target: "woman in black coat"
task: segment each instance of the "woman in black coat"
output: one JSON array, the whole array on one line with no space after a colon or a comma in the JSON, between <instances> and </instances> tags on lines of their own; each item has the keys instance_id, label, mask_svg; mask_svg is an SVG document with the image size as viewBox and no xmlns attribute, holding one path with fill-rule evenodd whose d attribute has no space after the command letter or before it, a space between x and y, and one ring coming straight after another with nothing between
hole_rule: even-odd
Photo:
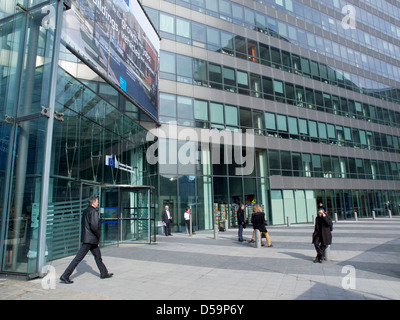
<instances>
[{"instance_id":1,"label":"woman in black coat","mask_svg":"<svg viewBox=\"0 0 400 320\"><path fill-rule=\"evenodd\" d=\"M261 233L261 245L263 246L262 240L262 236L264 235L266 239L268 246L269 247L273 247L272 246L266 226L265 215L261 208L258 204L257 204L253 206L253 212L252 221L254 230L258 229Z\"/></svg>"},{"instance_id":2,"label":"woman in black coat","mask_svg":"<svg viewBox=\"0 0 400 320\"><path fill-rule=\"evenodd\" d=\"M331 218L327 215L323 209L318 210L318 215L315 221L315 226L314 231L312 237L312 242L317 252L317 255L314 261L321 263L324 258L325 252L326 247L332 243L331 226L332 222Z\"/></svg>"}]
</instances>

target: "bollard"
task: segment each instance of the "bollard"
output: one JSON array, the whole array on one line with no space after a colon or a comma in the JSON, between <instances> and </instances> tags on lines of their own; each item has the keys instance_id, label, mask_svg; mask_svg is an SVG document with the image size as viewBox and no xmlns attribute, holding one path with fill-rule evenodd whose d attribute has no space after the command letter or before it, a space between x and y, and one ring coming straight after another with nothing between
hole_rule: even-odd
<instances>
[{"instance_id":1,"label":"bollard","mask_svg":"<svg viewBox=\"0 0 400 320\"><path fill-rule=\"evenodd\" d=\"M374 210L372 212L372 219L375 220L376 218L376 214Z\"/></svg>"},{"instance_id":2,"label":"bollard","mask_svg":"<svg viewBox=\"0 0 400 320\"><path fill-rule=\"evenodd\" d=\"M354 212L354 215L355 221L358 221L357 212Z\"/></svg>"},{"instance_id":3,"label":"bollard","mask_svg":"<svg viewBox=\"0 0 400 320\"><path fill-rule=\"evenodd\" d=\"M338 223L338 217L337 213L334 214L335 218L335 223Z\"/></svg>"},{"instance_id":4,"label":"bollard","mask_svg":"<svg viewBox=\"0 0 400 320\"><path fill-rule=\"evenodd\" d=\"M326 245L328 246L326 247L324 255L325 255L325 260L328 261L330 260L331 256L330 245Z\"/></svg>"},{"instance_id":5,"label":"bollard","mask_svg":"<svg viewBox=\"0 0 400 320\"><path fill-rule=\"evenodd\" d=\"M191 238L192 235L192 229L193 231L192 226L192 214L190 214L189 219L190 222L189 227L190 229L188 231Z\"/></svg>"},{"instance_id":6,"label":"bollard","mask_svg":"<svg viewBox=\"0 0 400 320\"><path fill-rule=\"evenodd\" d=\"M225 223L225 231L228 231L229 223L229 222L226 218Z\"/></svg>"},{"instance_id":7,"label":"bollard","mask_svg":"<svg viewBox=\"0 0 400 320\"><path fill-rule=\"evenodd\" d=\"M291 217L287 216L287 227L290 227L290 218Z\"/></svg>"},{"instance_id":8,"label":"bollard","mask_svg":"<svg viewBox=\"0 0 400 320\"><path fill-rule=\"evenodd\" d=\"M261 234L259 230L257 228L255 231L255 248L261 248Z\"/></svg>"},{"instance_id":9,"label":"bollard","mask_svg":"<svg viewBox=\"0 0 400 320\"><path fill-rule=\"evenodd\" d=\"M214 239L218 239L218 235L219 229L217 224L214 224Z\"/></svg>"},{"instance_id":10,"label":"bollard","mask_svg":"<svg viewBox=\"0 0 400 320\"><path fill-rule=\"evenodd\" d=\"M388 211L389 217L391 220L392 216L392 213L390 209Z\"/></svg>"},{"instance_id":11,"label":"bollard","mask_svg":"<svg viewBox=\"0 0 400 320\"><path fill-rule=\"evenodd\" d=\"M315 215L312 215L312 221L315 225Z\"/></svg>"}]
</instances>

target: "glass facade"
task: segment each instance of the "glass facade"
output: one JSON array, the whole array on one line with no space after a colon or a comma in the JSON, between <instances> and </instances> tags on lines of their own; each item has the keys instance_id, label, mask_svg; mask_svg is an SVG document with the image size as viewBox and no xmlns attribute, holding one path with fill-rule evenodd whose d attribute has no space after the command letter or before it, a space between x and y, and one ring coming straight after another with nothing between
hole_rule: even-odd
<instances>
[{"instance_id":1,"label":"glass facade","mask_svg":"<svg viewBox=\"0 0 400 320\"><path fill-rule=\"evenodd\" d=\"M80 217L90 195L102 196L100 214L102 218L103 245L115 243L113 225L109 222L107 210L118 200L118 194L113 186L148 186L151 191L157 181L157 167L149 165L144 156L148 146L146 139L147 131L138 123L148 120L136 106L84 64L62 44L57 49L56 30L43 23L49 12L57 12L58 1L3 1L0 5L0 149L0 235L0 272L34 275L41 273L40 253L49 261L76 253L80 244ZM155 229L155 194L136 191L128 193L120 193L121 206L132 209L120 213L117 233L124 240L128 239L154 241ZM48 106L54 103L54 126L49 130ZM50 161L48 184L44 184L44 160ZM51 150L45 150L47 131L51 130ZM119 167L106 163L107 155L119 162ZM47 190L48 198L43 200L43 190ZM130 170L121 170L122 165L129 166ZM54 65L56 52L59 58ZM112 196L107 196L108 191L113 192ZM40 207L43 202L46 208ZM50 95L53 87L54 95Z\"/></svg>"},{"instance_id":2,"label":"glass facade","mask_svg":"<svg viewBox=\"0 0 400 320\"><path fill-rule=\"evenodd\" d=\"M254 202L262 204L270 224L285 224L288 216L293 223L311 222L316 212L317 202L323 202L332 216L337 213L339 219L354 219L354 212L363 217L370 217L373 210L378 215L399 214L400 159L399 155L400 93L400 23L392 15L400 10L398 5L382 0L376 5L366 1L323 1L317 4L299 0L210 1L202 0L143 0L144 8L163 39L160 56L160 122L168 126L190 127L194 130L217 130L221 132L244 133L250 129L254 132L255 145L254 170L248 175L237 175L232 163L200 164L190 172L198 193L195 228L207 228L206 221L235 226L235 211L238 204L246 204L248 215ZM180 166L160 166L160 176L167 174L165 189L173 192L167 197L180 202ZM224 143L216 148L208 147L210 160L217 154L224 158L229 143ZM182 213L174 209L176 231L183 227ZM355 29L344 25L352 13L355 9ZM198 152L204 152L199 143ZM203 208L203 202L211 202Z\"/></svg>"},{"instance_id":3,"label":"glass facade","mask_svg":"<svg viewBox=\"0 0 400 320\"><path fill-rule=\"evenodd\" d=\"M201 0L144 0L140 1L162 39L159 66L159 124L154 123L125 94L108 83L80 59L79 55L62 42L58 43L56 30L45 23L49 12L57 12L57 0L13 0L0 3L0 272L39 274L42 256L47 261L74 254L79 247L81 214L86 199L94 194L100 196L100 214L102 219L103 245L113 245L122 240L154 241L157 222L161 220L161 208L168 205L173 216L173 232L185 232L184 212L187 205L192 208L194 230L213 230L214 224L236 228L236 212L240 204L245 204L248 217L255 202L262 206L269 224L300 223L312 222L318 202L323 202L330 215L337 214L339 219L351 219L357 211L358 217L383 216L400 214L400 42L399 5L392 1L347 1L259 0L255 1ZM128 186L148 186L151 191L119 193ZM170 132L151 139L154 128L169 128ZM157 163L149 162L148 154L156 144ZM54 106L54 123L50 127L48 108ZM204 133L216 136L218 140L197 139ZM253 142L250 148L244 148L245 137ZM348 24L355 9L354 28ZM185 133L175 138L174 129ZM244 158L249 169L244 174Z\"/></svg>"}]
</instances>

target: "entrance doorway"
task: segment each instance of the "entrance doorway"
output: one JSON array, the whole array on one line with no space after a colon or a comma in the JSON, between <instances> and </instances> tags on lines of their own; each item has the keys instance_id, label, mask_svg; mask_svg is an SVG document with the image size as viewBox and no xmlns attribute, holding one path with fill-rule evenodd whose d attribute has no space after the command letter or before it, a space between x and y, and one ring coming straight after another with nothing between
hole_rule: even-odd
<instances>
[{"instance_id":1,"label":"entrance doorway","mask_svg":"<svg viewBox=\"0 0 400 320\"><path fill-rule=\"evenodd\" d=\"M87 200L92 196L99 196L99 209L101 228L101 238L100 247L117 245L124 243L150 243L156 241L155 206L154 187L148 186L120 185L94 185L83 183L81 185L81 200L82 212L87 204Z\"/></svg>"}]
</instances>

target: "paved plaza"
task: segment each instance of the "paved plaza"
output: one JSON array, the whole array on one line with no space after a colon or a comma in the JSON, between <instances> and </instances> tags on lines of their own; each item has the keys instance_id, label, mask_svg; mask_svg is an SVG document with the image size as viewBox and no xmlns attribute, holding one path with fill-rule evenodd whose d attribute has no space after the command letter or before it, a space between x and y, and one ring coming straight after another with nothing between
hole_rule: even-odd
<instances>
[{"instance_id":1,"label":"paved plaza","mask_svg":"<svg viewBox=\"0 0 400 320\"><path fill-rule=\"evenodd\" d=\"M333 238L330 254L330 260L322 263L313 263L315 251L311 241L313 224L268 227L273 247L256 248L248 242L252 234L252 229L248 228L244 231L245 242L237 242L237 228L218 233L218 239L214 239L214 231L201 231L191 237L182 233L175 233L171 236L158 235L156 244L149 245L137 244L126 244L102 249L103 260L110 272L114 273L113 278L101 280L93 256L89 253L72 275L73 284L60 283L58 279L73 257L68 257L51 262L50 265L56 280L49 275L43 279L26 280L0 275L0 299L53 300L70 300L87 299L102 300L125 299L158 300L259 300L267 299L278 300L284 299L291 300L353 300L376 299L381 300L400 299L400 218L362 219L355 221L340 221L334 225Z\"/></svg>"}]
</instances>

